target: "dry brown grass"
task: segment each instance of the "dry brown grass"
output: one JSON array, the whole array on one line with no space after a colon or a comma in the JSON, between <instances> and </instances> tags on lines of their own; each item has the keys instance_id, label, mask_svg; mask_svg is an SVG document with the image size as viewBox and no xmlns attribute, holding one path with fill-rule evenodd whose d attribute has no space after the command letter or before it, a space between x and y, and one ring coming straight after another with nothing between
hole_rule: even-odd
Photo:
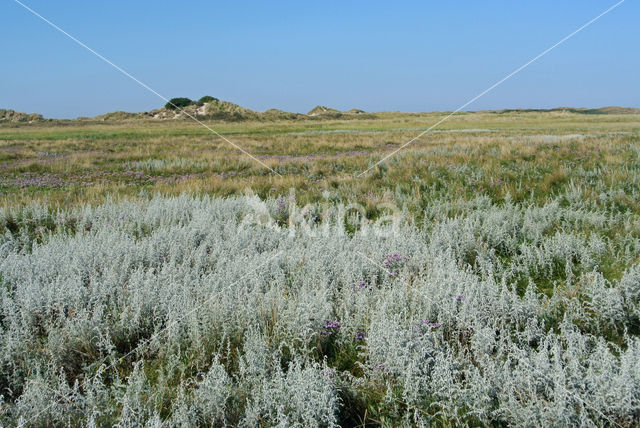
<instances>
[{"instance_id":1,"label":"dry brown grass","mask_svg":"<svg viewBox=\"0 0 640 428\"><path fill-rule=\"evenodd\" d=\"M636 169L622 168L637 157L638 115L592 115L558 112L518 112L503 114L480 112L454 116L439 129L424 136L360 180L355 177L390 151L407 141L442 117L442 113L422 114L379 114L376 119L346 120L216 123L211 125L282 175L276 176L205 129L189 122L163 122L81 123L0 127L0 189L3 205L41 200L64 205L99 201L108 196L136 196L140 191L173 194L182 192L233 195L250 189L261 196L277 196L295 188L301 202L317 200L324 191L331 191L340 198L369 203L407 196L418 209L424 200L449 194L472 196L483 193L498 201L508 194L517 200L530 197L543 198L550 192L559 192L569 182L583 183L587 194L593 185L586 177L595 170L601 171L598 179L611 186L635 181Z\"/></svg>"}]
</instances>

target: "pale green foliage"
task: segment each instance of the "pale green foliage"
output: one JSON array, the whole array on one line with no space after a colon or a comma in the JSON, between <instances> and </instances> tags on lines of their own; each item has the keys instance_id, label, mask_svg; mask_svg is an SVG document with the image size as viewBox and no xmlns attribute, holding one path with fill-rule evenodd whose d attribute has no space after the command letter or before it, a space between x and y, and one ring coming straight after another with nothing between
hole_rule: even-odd
<instances>
[{"instance_id":1,"label":"pale green foliage","mask_svg":"<svg viewBox=\"0 0 640 428\"><path fill-rule=\"evenodd\" d=\"M47 233L35 234L25 225L0 237L0 381L4 424L199 426L209 425L276 426L330 426L353 423L346 415L356 399L372 409L370 414L399 425L464 424L505 424L531 426L632 425L640 424L640 341L637 336L640 309L640 265L636 264L640 243L632 233L614 241L603 231L638 219L587 206L567 193L543 206L494 205L485 197L467 201L440 201L428 207L422 228L400 222L386 228L369 224L351 235L345 233L340 204L317 208L335 215L317 225L280 225L268 218L277 203L251 197L227 199L159 196L144 202L114 202L51 215L43 206L24 209L21 217L54 224ZM383 268L386 253L405 255L394 277ZM605 275L608 260L614 260L627 271ZM340 329L328 336L322 325L328 320L340 321ZM356 330L367 333L364 340L354 338ZM74 218L74 231L64 227Z\"/></svg>"},{"instance_id":2,"label":"pale green foliage","mask_svg":"<svg viewBox=\"0 0 640 428\"><path fill-rule=\"evenodd\" d=\"M256 426L262 422L271 425L283 427L289 427L293 426L306 427L335 426L337 421L336 416L338 402L334 384L328 375L323 375L321 366L317 364L304 366L301 361L296 360L290 364L286 373L279 367L279 361L272 365L269 375L251 379L250 385L251 389L246 409L246 413L242 423L247 426Z\"/></svg>"},{"instance_id":3,"label":"pale green foliage","mask_svg":"<svg viewBox=\"0 0 640 428\"><path fill-rule=\"evenodd\" d=\"M131 166L135 169L150 171L158 171L181 170L194 169L198 170L204 168L204 163L184 158L180 158L168 160L162 159L149 159L133 162Z\"/></svg>"}]
</instances>

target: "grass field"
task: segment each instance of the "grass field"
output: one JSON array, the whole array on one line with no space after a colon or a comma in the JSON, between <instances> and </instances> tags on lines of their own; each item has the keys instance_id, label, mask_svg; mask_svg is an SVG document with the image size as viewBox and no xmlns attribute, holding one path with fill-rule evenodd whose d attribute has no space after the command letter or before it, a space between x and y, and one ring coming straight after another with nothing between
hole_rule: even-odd
<instances>
[{"instance_id":1,"label":"grass field","mask_svg":"<svg viewBox=\"0 0 640 428\"><path fill-rule=\"evenodd\" d=\"M199 125L186 121L57 122L0 126L0 423L29 425L276 426L584 425L637 426L640 420L640 115L518 111L463 113L452 118L362 177L357 175L446 115L379 113L355 119L213 122L209 125L281 174L277 176Z\"/></svg>"},{"instance_id":2,"label":"grass field","mask_svg":"<svg viewBox=\"0 0 640 428\"><path fill-rule=\"evenodd\" d=\"M598 115L535 112L531 113L472 113L457 115L392 158L380 168L360 179L354 178L383 156L441 118L445 114L378 114L375 119L347 120L214 123L215 128L283 176L278 177L198 124L188 121L170 121L115 123L71 123L55 126L37 125L0 128L0 190L5 205L41 199L64 206L101 200L108 194L136 195L141 191L177 194L184 191L225 196L242 193L247 187L262 197L276 197L293 187L304 202L318 200L323 190L329 190L343 199L372 202L389 197L388 193L419 201L445 196L447 191L459 196L471 197L484 192L495 201L502 200L508 191L514 200L534 199L542 202L550 192L560 190L569 182L599 193L601 185L617 189L621 183L633 183L634 167L628 159L637 159L636 146L640 115ZM597 183L591 176L597 170Z\"/></svg>"}]
</instances>

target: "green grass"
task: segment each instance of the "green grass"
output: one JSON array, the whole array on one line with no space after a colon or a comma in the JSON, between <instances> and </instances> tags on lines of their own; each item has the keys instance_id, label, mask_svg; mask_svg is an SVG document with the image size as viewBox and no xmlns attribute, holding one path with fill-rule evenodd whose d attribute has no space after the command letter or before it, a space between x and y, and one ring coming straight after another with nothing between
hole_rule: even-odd
<instances>
[{"instance_id":1,"label":"green grass","mask_svg":"<svg viewBox=\"0 0 640 428\"><path fill-rule=\"evenodd\" d=\"M559 192L571 182L589 186L593 175L614 186L637 186L624 177L634 174L638 165L637 142L640 127L637 115L593 115L553 112L531 112L493 113L479 112L456 115L361 179L355 176L441 118L445 113L417 114L380 113L374 119L220 123L209 123L212 127L281 174L277 176L206 129L188 121L69 122L0 127L0 192L5 206L41 199L64 206L101 200L108 195L135 196L139 191L171 193L189 192L228 195L243 193L248 187L262 196L274 196L295 188L302 202L317 201L323 190L333 190L346 200L377 203L391 192L411 196L414 200L411 209L419 214L421 202L450 192L467 197L484 194L499 202L508 194L515 202L533 198L542 202L549 192ZM172 168L137 169L132 166L161 160L174 164ZM637 210L635 201L620 198L620 209Z\"/></svg>"},{"instance_id":2,"label":"green grass","mask_svg":"<svg viewBox=\"0 0 640 428\"><path fill-rule=\"evenodd\" d=\"M367 218L375 219L388 213L384 206L391 205L405 210L417 225L431 218L427 209L435 200L473 200L485 196L496 204L541 204L578 187L584 204L598 210L640 215L640 204L633 196L640 191L640 115L587 114L536 111L532 112L481 112L456 115L359 179L357 175L443 117L445 113L413 114L383 113L350 120L333 119L292 121L212 122L208 124L282 175L274 174L203 127L189 121L61 122L0 126L0 184L1 206L13 208L44 201L53 210L112 198L184 193L230 196L252 192L262 197L277 197L295 191L298 205L323 202L328 191L332 201L361 203ZM614 242L626 234L639 235L638 227L623 231L619 224L597 232ZM538 289L551 294L554 283L566 275L563 271L550 277L537 273ZM626 267L608 259L601 270L608 279L618 279ZM507 260L514 254L501 254L498 246L496 255ZM527 285L521 280L519 286L523 292ZM353 233L352 226L347 222L347 233ZM449 212L445 215L453 217L461 213ZM589 234L578 226L575 231ZM615 196L603 198L603 192ZM547 233L556 233L554 226Z\"/></svg>"},{"instance_id":3,"label":"green grass","mask_svg":"<svg viewBox=\"0 0 640 428\"><path fill-rule=\"evenodd\" d=\"M199 125L186 121L69 122L0 126L0 222L0 234L12 234L26 250L31 244L44 242L48 233L76 233L76 219L57 220L57 209L99 203L107 199L146 197L155 193L172 194L188 193L228 196L250 193L272 198L294 194L298 205L314 204L319 211L325 202L359 203L371 221L389 214L389 206L405 211L409 220L427 232L442 222L471 217L477 211L513 207L518 210L558 203L557 210L576 207L582 216L572 221L570 209L559 224L547 224L539 233L550 240L568 231L578 244L593 236L607 247L593 259L593 265L582 265L576 258L550 257L550 263L528 265L530 271L500 272L500 266L515 265L529 241L514 231L516 245L509 245L491 236L479 236L476 248L466 248L460 262L482 277L481 257L494 257L496 272L522 296L530 284L550 298L556 292L582 296L586 276L598 273L611 283L618 281L630 266L640 261L632 252L625 254L627 240L640 239L640 115L621 115L550 112L481 112L456 115L361 178L360 173L443 117L444 113L420 114L383 113L358 119L264 122L208 123L215 129L278 172L279 177ZM384 402L386 391L381 383L344 392L341 420L348 424L393 425L399 423L391 409L403 408L400 404ZM361 376L357 343L336 344L334 336L319 338L314 356L339 371ZM625 331L594 331L612 344L623 347ZM145 367L149 379L156 383L161 362ZM544 322L556 329L563 319L562 309ZM136 238L153 233L145 224L133 233ZM173 395L160 397L162 411L166 413ZM28 207L40 203L48 205L48 215ZM346 234L354 235L358 225L345 221ZM133 344L115 341L123 354ZM180 383L168 372L167 386ZM230 339L230 346L239 346L240 337ZM577 326L583 331L591 332L589 324ZM232 366L238 362L231 359L222 363ZM267 322L262 327L267 331L274 327ZM287 218L276 219L284 227ZM599 214L607 220L597 224ZM195 374L196 358L190 364ZM542 238L538 244L546 252ZM629 334L637 335L639 326Z\"/></svg>"}]
</instances>

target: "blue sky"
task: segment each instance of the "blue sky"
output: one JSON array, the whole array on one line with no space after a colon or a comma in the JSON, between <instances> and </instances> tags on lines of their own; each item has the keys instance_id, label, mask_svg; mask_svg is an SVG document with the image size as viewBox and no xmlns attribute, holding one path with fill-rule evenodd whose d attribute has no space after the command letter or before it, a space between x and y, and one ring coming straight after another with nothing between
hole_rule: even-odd
<instances>
[{"instance_id":1,"label":"blue sky","mask_svg":"<svg viewBox=\"0 0 640 428\"><path fill-rule=\"evenodd\" d=\"M150 1L22 0L31 7L166 97L211 95L257 110L276 108L304 113L319 104L341 109L360 108L369 111L427 111L455 109L616 2L603 0L523 1L350 1L301 2L297 1ZM47 117L91 116L114 110L143 111L162 106L162 101L10 0L0 0L0 70L0 108L42 113ZM640 1L629 0L466 109L545 108L560 106L594 107L612 105L640 107L640 26Z\"/></svg>"}]
</instances>

